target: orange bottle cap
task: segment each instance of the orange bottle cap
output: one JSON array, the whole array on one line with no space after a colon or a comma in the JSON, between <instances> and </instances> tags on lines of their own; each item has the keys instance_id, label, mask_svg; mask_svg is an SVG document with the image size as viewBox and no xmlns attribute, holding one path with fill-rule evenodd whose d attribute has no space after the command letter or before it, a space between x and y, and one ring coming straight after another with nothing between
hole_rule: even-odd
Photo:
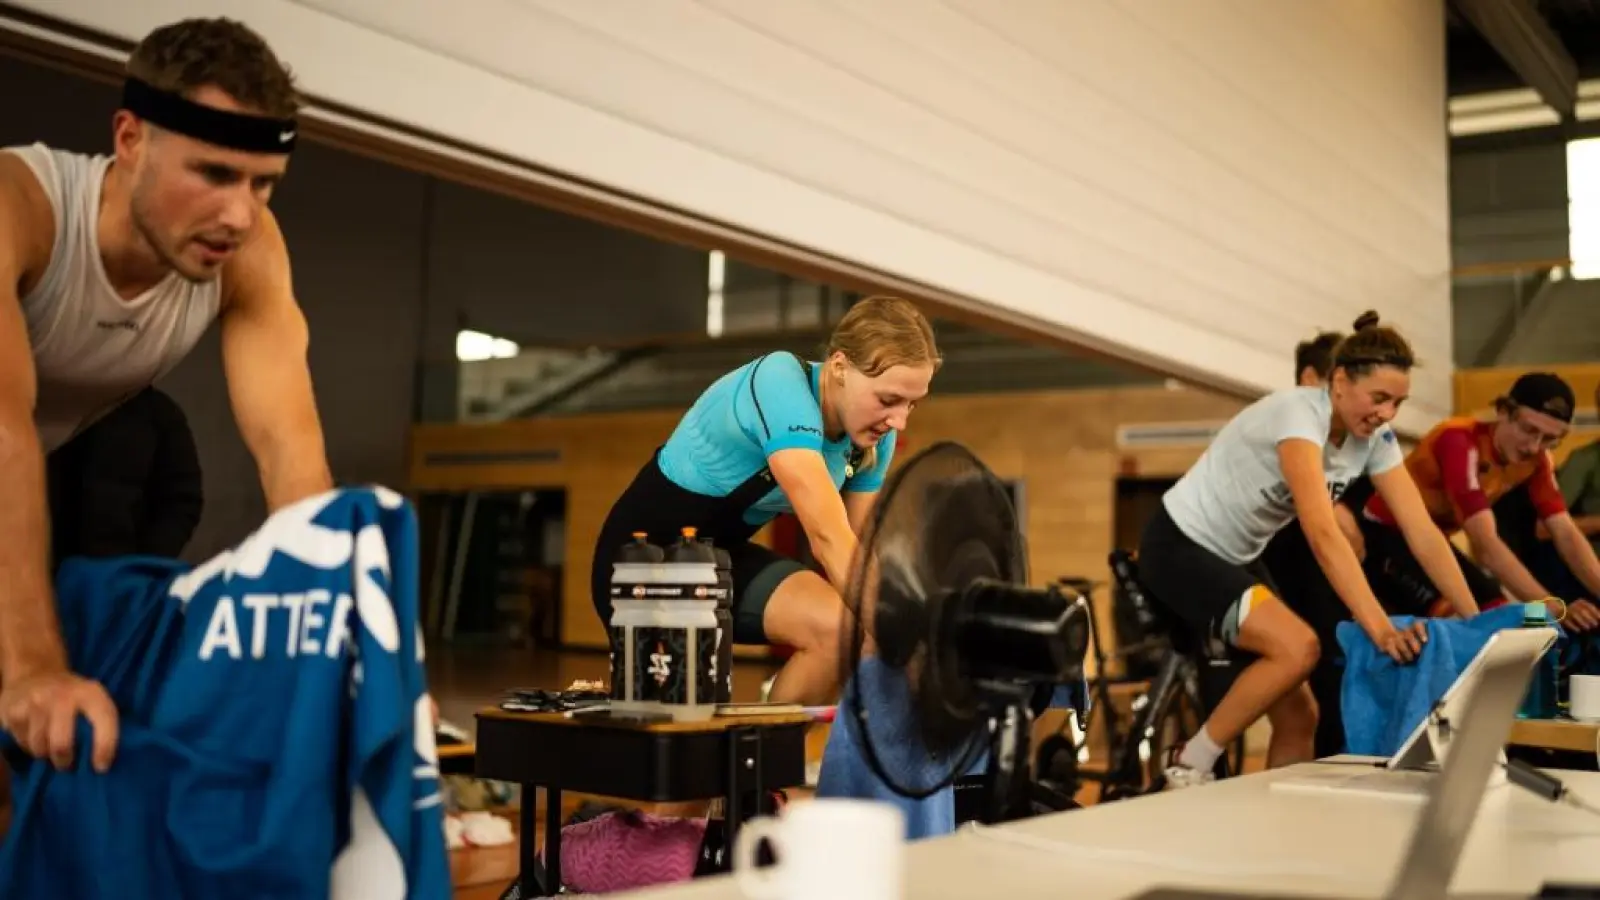
<instances>
[{"instance_id":1,"label":"orange bottle cap","mask_svg":"<svg viewBox=\"0 0 1600 900\"><path fill-rule=\"evenodd\" d=\"M693 538L697 535L697 528L687 526L682 528L682 533L684 537Z\"/></svg>"}]
</instances>

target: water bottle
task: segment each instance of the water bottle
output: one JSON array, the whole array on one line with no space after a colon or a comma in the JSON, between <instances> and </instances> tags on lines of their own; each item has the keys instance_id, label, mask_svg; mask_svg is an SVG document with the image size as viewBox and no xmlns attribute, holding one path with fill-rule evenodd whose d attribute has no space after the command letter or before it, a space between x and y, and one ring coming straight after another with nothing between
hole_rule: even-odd
<instances>
[{"instance_id":1,"label":"water bottle","mask_svg":"<svg viewBox=\"0 0 1600 900\"><path fill-rule=\"evenodd\" d=\"M625 544L620 548L616 561L626 563L658 563L663 561L665 557L665 551L661 546L651 543L646 532L633 532L631 541Z\"/></svg>"},{"instance_id":2,"label":"water bottle","mask_svg":"<svg viewBox=\"0 0 1600 900\"><path fill-rule=\"evenodd\" d=\"M1553 647L1544 653L1534 667L1524 698L1516 716L1523 719L1554 719L1557 713L1557 697L1559 674L1559 661L1557 651ZM1522 628L1547 628L1551 626L1548 609L1543 602L1522 603L1523 613Z\"/></svg>"},{"instance_id":3,"label":"water bottle","mask_svg":"<svg viewBox=\"0 0 1600 900\"><path fill-rule=\"evenodd\" d=\"M716 613L718 633L716 660L716 694L718 703L732 703L733 643L732 606L733 596L732 563L728 549L713 547L716 560L718 580Z\"/></svg>"},{"instance_id":4,"label":"water bottle","mask_svg":"<svg viewBox=\"0 0 1600 900\"><path fill-rule=\"evenodd\" d=\"M709 543L698 540L695 528L684 528L679 538L667 547L650 547L642 537L625 546L613 566L611 626L613 633L612 709L620 711L664 712L679 720L711 718L717 701L716 655L718 642L716 557Z\"/></svg>"}]
</instances>

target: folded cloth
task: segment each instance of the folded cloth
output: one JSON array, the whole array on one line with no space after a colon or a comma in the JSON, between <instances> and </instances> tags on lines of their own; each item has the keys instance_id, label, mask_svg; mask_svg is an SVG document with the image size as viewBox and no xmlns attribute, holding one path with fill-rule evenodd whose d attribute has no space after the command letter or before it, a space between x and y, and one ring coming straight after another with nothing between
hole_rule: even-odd
<instances>
[{"instance_id":1,"label":"folded cloth","mask_svg":"<svg viewBox=\"0 0 1600 900\"><path fill-rule=\"evenodd\" d=\"M1403 666L1377 648L1359 625L1349 620L1337 625L1336 635L1346 660L1341 688L1341 707L1348 753L1386 757L1394 754L1495 632L1522 626L1522 606L1513 604L1480 613L1471 619L1425 619L1428 638L1417 661ZM1395 616L1390 618L1397 630L1409 628L1416 619L1410 616Z\"/></svg>"},{"instance_id":2,"label":"folded cloth","mask_svg":"<svg viewBox=\"0 0 1600 900\"><path fill-rule=\"evenodd\" d=\"M22 755L11 736L0 731L0 750L22 763L13 774L14 820L0 851L0 896L13 900L71 897L437 898L449 896L450 884L432 724L418 620L416 524L413 509L398 495L382 488L332 491L281 509L243 543L197 567L154 557L65 560L55 585L64 640L73 670L103 683L119 711L119 749L111 770L97 775L90 761L91 727L79 717L75 763L65 771Z\"/></svg>"},{"instance_id":3,"label":"folded cloth","mask_svg":"<svg viewBox=\"0 0 1600 900\"><path fill-rule=\"evenodd\" d=\"M581 893L612 893L686 881L694 875L709 825L705 818L663 817L637 810L608 811L597 817L562 827L560 852L562 881L565 888Z\"/></svg>"},{"instance_id":4,"label":"folded cloth","mask_svg":"<svg viewBox=\"0 0 1600 900\"><path fill-rule=\"evenodd\" d=\"M954 787L948 785L921 799L905 797L876 775L866 757L854 712L860 703L869 711L871 746L881 765L898 786L919 794L944 779L969 756L972 760L959 774L964 776L984 773L987 763L986 740L979 734L974 744L948 758L931 754L917 734L912 698L903 673L869 657L859 667L850 686L846 688L824 749L815 796L878 800L898 806L905 815L908 841L952 833L956 828ZM1078 709L1081 716L1088 692L1081 684L1056 686L1041 706Z\"/></svg>"}]
</instances>

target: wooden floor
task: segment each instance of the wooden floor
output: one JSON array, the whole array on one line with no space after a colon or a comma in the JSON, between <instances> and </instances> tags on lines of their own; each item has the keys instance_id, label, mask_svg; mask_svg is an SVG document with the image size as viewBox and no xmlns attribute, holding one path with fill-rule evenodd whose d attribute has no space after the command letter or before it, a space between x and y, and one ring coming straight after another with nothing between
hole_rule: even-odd
<instances>
[{"instance_id":1,"label":"wooden floor","mask_svg":"<svg viewBox=\"0 0 1600 900\"><path fill-rule=\"evenodd\" d=\"M605 680L608 676L608 660L604 654L588 652L520 651L468 647L430 648L429 669L430 687L446 720L475 733L474 712L497 701L505 690L519 687L564 688L576 680ZM503 847L470 849L452 852L452 870L456 900L497 900L517 875L518 844L514 842ZM777 669L774 663L736 662L734 674L734 700L744 702L759 698L760 683ZM807 736L807 762L819 761L827 738L827 726L815 726ZM563 794L563 821L584 803L597 797ZM643 807L659 814L696 814L700 810L664 805ZM1254 755L1246 763L1246 771L1260 770L1263 759ZM1091 787L1078 796L1079 803L1090 804L1096 799ZM517 826L516 810L499 811ZM543 816L535 840L543 840ZM616 800L625 805L642 806L635 801Z\"/></svg>"}]
</instances>

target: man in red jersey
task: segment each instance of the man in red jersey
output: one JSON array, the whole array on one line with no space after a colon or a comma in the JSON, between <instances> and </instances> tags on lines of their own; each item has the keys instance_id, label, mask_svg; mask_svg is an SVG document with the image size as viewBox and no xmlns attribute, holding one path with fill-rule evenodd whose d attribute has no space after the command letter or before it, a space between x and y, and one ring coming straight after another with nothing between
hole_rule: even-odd
<instances>
[{"instance_id":1,"label":"man in red jersey","mask_svg":"<svg viewBox=\"0 0 1600 900\"><path fill-rule=\"evenodd\" d=\"M1572 519L1555 480L1550 451L1567 435L1575 406L1572 388L1554 373L1536 372L1523 375L1496 404L1498 416L1489 422L1461 416L1443 421L1428 433L1405 461L1432 517L1447 535L1465 531L1479 566L1463 558L1463 570L1481 610L1505 603L1505 591L1524 601L1546 600L1566 627L1585 632L1600 625L1600 610L1589 599L1566 603L1552 597L1498 534L1492 505L1506 493L1525 484L1538 518L1551 536L1561 556L1592 597L1600 597L1600 560ZM1386 582L1384 596L1394 613L1449 614L1439 608L1440 594L1417 563L1382 499L1373 494L1358 513L1345 519L1346 530L1357 529L1366 552L1365 569Z\"/></svg>"}]
</instances>

